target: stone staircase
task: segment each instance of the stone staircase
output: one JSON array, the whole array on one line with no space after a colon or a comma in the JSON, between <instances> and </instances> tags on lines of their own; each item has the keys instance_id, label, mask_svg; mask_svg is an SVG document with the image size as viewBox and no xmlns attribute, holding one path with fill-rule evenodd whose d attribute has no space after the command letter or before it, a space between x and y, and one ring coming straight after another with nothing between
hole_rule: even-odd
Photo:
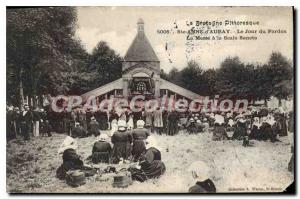
<instances>
[{"instance_id":1,"label":"stone staircase","mask_svg":"<svg viewBox=\"0 0 300 199\"><path fill-rule=\"evenodd\" d=\"M82 95L81 96L83 101L85 101L91 96L100 96L105 94L113 90L118 89L123 89L123 79L121 78L119 79L118 79L105 85L90 91Z\"/></svg>"},{"instance_id":2,"label":"stone staircase","mask_svg":"<svg viewBox=\"0 0 300 199\"><path fill-rule=\"evenodd\" d=\"M160 89L164 89L169 90L191 100L200 99L203 97L199 95L182 87L181 87L166 80L162 79L160 79Z\"/></svg>"}]
</instances>

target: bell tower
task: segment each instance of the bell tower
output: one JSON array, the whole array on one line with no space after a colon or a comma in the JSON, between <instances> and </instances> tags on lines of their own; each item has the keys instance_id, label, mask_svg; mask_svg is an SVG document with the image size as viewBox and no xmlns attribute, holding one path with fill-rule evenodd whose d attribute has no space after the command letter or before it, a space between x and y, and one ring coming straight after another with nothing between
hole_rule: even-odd
<instances>
[{"instance_id":1,"label":"bell tower","mask_svg":"<svg viewBox=\"0 0 300 199\"><path fill-rule=\"evenodd\" d=\"M145 25L144 20L140 18L137 22L137 33L125 56L123 61L122 68L123 76L122 74L123 82L123 96L127 98L127 97L132 96L138 94L142 94L151 97L159 97L160 95L160 62L151 45L145 34Z\"/></svg>"},{"instance_id":2,"label":"bell tower","mask_svg":"<svg viewBox=\"0 0 300 199\"><path fill-rule=\"evenodd\" d=\"M140 18L137 23L138 31L139 32L144 32L144 21Z\"/></svg>"}]
</instances>

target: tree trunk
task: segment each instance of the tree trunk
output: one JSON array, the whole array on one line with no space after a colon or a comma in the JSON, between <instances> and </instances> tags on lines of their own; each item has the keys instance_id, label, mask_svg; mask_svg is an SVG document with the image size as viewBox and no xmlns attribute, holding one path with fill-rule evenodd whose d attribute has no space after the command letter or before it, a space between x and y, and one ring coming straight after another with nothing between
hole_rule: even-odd
<instances>
[{"instance_id":1,"label":"tree trunk","mask_svg":"<svg viewBox=\"0 0 300 199\"><path fill-rule=\"evenodd\" d=\"M19 93L20 99L18 100L20 100L19 104L20 106L24 104L24 93L23 88L22 75L23 71L21 67L19 75Z\"/></svg>"},{"instance_id":2,"label":"tree trunk","mask_svg":"<svg viewBox=\"0 0 300 199\"><path fill-rule=\"evenodd\" d=\"M264 100L264 104L267 108L267 100Z\"/></svg>"},{"instance_id":3,"label":"tree trunk","mask_svg":"<svg viewBox=\"0 0 300 199\"><path fill-rule=\"evenodd\" d=\"M282 99L281 98L277 99L279 100L279 104L278 104L280 108L282 105Z\"/></svg>"}]
</instances>

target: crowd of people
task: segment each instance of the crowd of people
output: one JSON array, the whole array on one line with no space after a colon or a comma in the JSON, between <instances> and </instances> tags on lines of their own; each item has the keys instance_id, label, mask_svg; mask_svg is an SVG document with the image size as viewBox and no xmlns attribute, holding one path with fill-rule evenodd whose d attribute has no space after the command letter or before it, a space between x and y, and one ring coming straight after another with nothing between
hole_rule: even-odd
<instances>
[{"instance_id":1,"label":"crowd of people","mask_svg":"<svg viewBox=\"0 0 300 199\"><path fill-rule=\"evenodd\" d=\"M226 112L204 113L193 113L188 111L184 113L161 111L159 108L152 112L133 112L127 111L120 113L114 111L110 112L94 112L90 110L85 110L81 107L74 108L71 112L64 111L60 113L51 112L41 108L37 108L31 111L28 105L24 105L20 110L18 107L7 106L7 136L8 140L14 139L19 135L23 136L24 140L29 140L31 136L38 136L42 135L51 136L51 132L65 133L67 136L59 150L63 155L63 164L57 169L57 175L59 179L64 179L68 171L76 169L86 170L91 168L85 166L76 151L77 147L77 141L81 138L89 136L94 136L95 140L90 158L93 164L103 163L107 164L136 163L126 170L131 173L131 179L143 182L149 179L157 178L164 174L166 170L166 166L162 160L160 149L156 142L154 134L160 135L165 134L170 136L175 135L180 131L190 134L210 133L213 141L230 140L243 140L243 146L245 141L253 139L260 141L265 141L269 140L272 142L280 141L280 137L288 135L288 131L293 133L293 112L286 113L281 107L274 109L269 109L265 107L249 107L249 109L240 113L231 111ZM205 162L198 161L191 165L191 173L194 178L198 180L195 185L190 188L189 192L217 192L214 183L207 177L206 179Z\"/></svg>"},{"instance_id":2,"label":"crowd of people","mask_svg":"<svg viewBox=\"0 0 300 199\"><path fill-rule=\"evenodd\" d=\"M40 136L51 136L52 129L49 121L47 112L42 108L36 108L33 110L30 109L29 105L25 104L21 108L12 106L7 106L6 115L6 126L7 132L6 137L7 135L7 141L14 139L21 135L24 139L26 141L30 140L31 135L35 137Z\"/></svg>"},{"instance_id":3,"label":"crowd of people","mask_svg":"<svg viewBox=\"0 0 300 199\"><path fill-rule=\"evenodd\" d=\"M85 110L82 106L74 108L69 113L66 109L61 112L55 112L48 108L36 108L32 110L26 104L20 108L11 106L7 106L7 140L14 139L19 135L24 137L25 140L29 140L31 136L51 136L51 132L64 133L68 135L75 134L79 137L83 137L93 135L97 136L101 130L110 130L112 134L117 128L117 124L119 120L125 121L129 130L136 128L136 122L142 119L145 123L145 128L151 132L157 134L176 135L179 131L184 130L191 134L213 131L213 140L234 139L241 139L248 135L248 139L265 140L270 140L274 143L277 139L277 135L282 136L286 136L288 131L293 132L293 112L285 112L281 107L274 109L263 107L258 108L253 106L248 108L248 110L239 113L234 111L209 113L197 112L179 112L173 111L169 112L158 108L152 112L147 112L143 110L139 112L133 112L128 109L119 113L115 111L107 112L103 112L99 111L95 112L90 109Z\"/></svg>"},{"instance_id":4,"label":"crowd of people","mask_svg":"<svg viewBox=\"0 0 300 199\"><path fill-rule=\"evenodd\" d=\"M97 135L99 130L110 130L114 131L118 120L125 120L129 130L136 127L136 120L142 119L146 122L145 126L153 132L156 132L160 134L166 129L170 129L168 134L175 134L174 120L176 122L176 118L171 113L168 119L166 112L163 113L159 110L149 113L140 111L141 112L132 112L128 110L118 114L116 111L106 112L97 111L95 112L90 109L85 110L82 106L71 109L73 110L68 112L66 108L61 112L54 112L48 107L39 108L39 107L32 109L26 104L20 107L22 108L11 106L13 105L7 106L7 140L15 139L19 135L24 137L25 140L29 140L31 136L37 137L41 135L46 135L51 136L51 132L62 133L69 135L74 132L74 128L80 136ZM168 126L167 121L170 121Z\"/></svg>"}]
</instances>

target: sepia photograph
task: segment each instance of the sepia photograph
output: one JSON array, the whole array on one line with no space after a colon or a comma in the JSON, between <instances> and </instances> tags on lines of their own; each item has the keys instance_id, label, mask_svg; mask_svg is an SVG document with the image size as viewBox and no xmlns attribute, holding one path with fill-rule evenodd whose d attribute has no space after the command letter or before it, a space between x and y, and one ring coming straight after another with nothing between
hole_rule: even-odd
<instances>
[{"instance_id":1,"label":"sepia photograph","mask_svg":"<svg viewBox=\"0 0 300 199\"><path fill-rule=\"evenodd\" d=\"M294 8L286 6L210 7L191 6L173 7L113 6L15 7L7 6L6 11L6 192L10 194L43 193L85 193L108 194L133 193L188 194L289 193L295 193L295 108L294 23Z\"/></svg>"}]
</instances>

